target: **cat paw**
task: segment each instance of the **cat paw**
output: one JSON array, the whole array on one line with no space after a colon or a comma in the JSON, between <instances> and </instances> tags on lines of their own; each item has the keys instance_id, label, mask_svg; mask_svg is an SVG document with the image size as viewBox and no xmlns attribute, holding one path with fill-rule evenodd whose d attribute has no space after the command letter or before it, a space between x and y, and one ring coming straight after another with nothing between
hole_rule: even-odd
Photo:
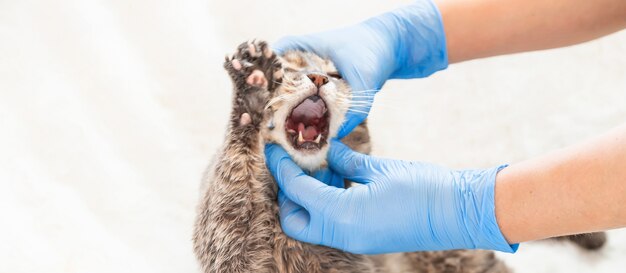
<instances>
[{"instance_id":1,"label":"cat paw","mask_svg":"<svg viewBox=\"0 0 626 273\"><path fill-rule=\"evenodd\" d=\"M233 80L235 94L233 109L233 124L245 127L249 125L258 126L262 122L267 104L273 92L282 83L283 68L277 56L270 48L266 42L254 40L240 44L235 53L231 56L226 58L224 66Z\"/></svg>"},{"instance_id":2,"label":"cat paw","mask_svg":"<svg viewBox=\"0 0 626 273\"><path fill-rule=\"evenodd\" d=\"M265 41L252 40L239 45L234 55L227 57L224 65L236 84L241 88L245 85L260 88L271 91L275 89L282 81L282 66L276 55Z\"/></svg>"}]
</instances>

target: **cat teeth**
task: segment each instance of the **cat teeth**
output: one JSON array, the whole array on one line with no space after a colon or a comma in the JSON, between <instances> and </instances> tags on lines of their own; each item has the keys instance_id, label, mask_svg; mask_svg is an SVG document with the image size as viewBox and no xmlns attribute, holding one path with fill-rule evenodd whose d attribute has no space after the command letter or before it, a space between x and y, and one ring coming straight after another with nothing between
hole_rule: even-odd
<instances>
[{"instance_id":1,"label":"cat teeth","mask_svg":"<svg viewBox=\"0 0 626 273\"><path fill-rule=\"evenodd\" d=\"M305 140L304 139L302 133L302 131L299 131L298 140L298 144L300 144L304 143Z\"/></svg>"},{"instance_id":2,"label":"cat teeth","mask_svg":"<svg viewBox=\"0 0 626 273\"><path fill-rule=\"evenodd\" d=\"M321 140L321 136L322 137L321 133L320 133L315 140L315 143L319 144Z\"/></svg>"},{"instance_id":3,"label":"cat teeth","mask_svg":"<svg viewBox=\"0 0 626 273\"><path fill-rule=\"evenodd\" d=\"M302 131L299 131L298 133L297 144L300 145L305 142L307 141L304 139ZM314 141L315 143L319 144L321 141L322 135L320 132Z\"/></svg>"}]
</instances>

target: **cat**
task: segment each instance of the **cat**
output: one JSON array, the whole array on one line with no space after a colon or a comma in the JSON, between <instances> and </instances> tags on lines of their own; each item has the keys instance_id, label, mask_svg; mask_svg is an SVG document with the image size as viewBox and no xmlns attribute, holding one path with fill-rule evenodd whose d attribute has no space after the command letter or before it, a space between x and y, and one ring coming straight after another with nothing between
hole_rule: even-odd
<instances>
[{"instance_id":1,"label":"cat","mask_svg":"<svg viewBox=\"0 0 626 273\"><path fill-rule=\"evenodd\" d=\"M329 147L329 140L335 136L350 106L352 92L347 82L343 80L332 62L309 52L290 51L278 57L265 42L253 40L239 45L234 55L226 58L224 66L232 80L234 88L231 113L224 144L205 173L203 194L198 209L193 238L194 252L204 272L281 272L288 273L305 272L309 273L324 272L344 273L353 272L385 273L400 272L441 273L455 272L460 273L505 273L511 271L489 250L462 250L404 253L380 255L358 255L323 246L308 244L289 238L282 232L278 216L277 187L265 164L264 145L270 142L279 144L287 151L295 162L305 170L312 171L326 166L325 158ZM371 147L367 125L365 121L341 141L360 153L370 153Z\"/></svg>"}]
</instances>

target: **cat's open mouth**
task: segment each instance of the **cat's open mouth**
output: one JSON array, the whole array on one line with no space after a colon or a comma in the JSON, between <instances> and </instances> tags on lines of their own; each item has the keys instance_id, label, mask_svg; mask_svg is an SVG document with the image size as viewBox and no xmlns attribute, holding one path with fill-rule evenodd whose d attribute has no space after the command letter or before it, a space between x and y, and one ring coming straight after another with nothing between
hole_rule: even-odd
<instances>
[{"instance_id":1,"label":"cat's open mouth","mask_svg":"<svg viewBox=\"0 0 626 273\"><path fill-rule=\"evenodd\" d=\"M327 143L329 123L329 112L323 99L316 94L305 99L299 104L295 106L286 120L285 126L287 137L291 142L295 149L302 150L318 150Z\"/></svg>"}]
</instances>

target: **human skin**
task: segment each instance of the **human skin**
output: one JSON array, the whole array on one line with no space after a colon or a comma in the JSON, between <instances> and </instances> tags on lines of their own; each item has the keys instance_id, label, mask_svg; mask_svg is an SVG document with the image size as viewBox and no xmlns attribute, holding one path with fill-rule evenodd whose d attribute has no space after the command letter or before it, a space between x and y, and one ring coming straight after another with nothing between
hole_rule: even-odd
<instances>
[{"instance_id":1,"label":"human skin","mask_svg":"<svg viewBox=\"0 0 626 273\"><path fill-rule=\"evenodd\" d=\"M455 63L480 58L520 52L561 47L588 41L618 31L626 27L626 0L559 0L553 1L533 0L437 0L435 2L441 13L444 25L448 53L449 63Z\"/></svg>"},{"instance_id":2,"label":"human skin","mask_svg":"<svg viewBox=\"0 0 626 273\"><path fill-rule=\"evenodd\" d=\"M495 209L497 222L503 234L509 243L516 243L550 237L626 227L626 173L626 124L607 133L588 141L546 154L508 167L499 172L496 178L495 197Z\"/></svg>"},{"instance_id":3,"label":"human skin","mask_svg":"<svg viewBox=\"0 0 626 273\"><path fill-rule=\"evenodd\" d=\"M509 244L563 235L603 230L626 226L626 155L626 124L592 140L512 165L499 172L496 178L495 199L496 220ZM618 31L626 27L626 0L560 0L556 1L534 0L449 0L436 2L442 15L446 37L449 62L454 63L480 58L520 52L562 47L587 41Z\"/></svg>"}]
</instances>

